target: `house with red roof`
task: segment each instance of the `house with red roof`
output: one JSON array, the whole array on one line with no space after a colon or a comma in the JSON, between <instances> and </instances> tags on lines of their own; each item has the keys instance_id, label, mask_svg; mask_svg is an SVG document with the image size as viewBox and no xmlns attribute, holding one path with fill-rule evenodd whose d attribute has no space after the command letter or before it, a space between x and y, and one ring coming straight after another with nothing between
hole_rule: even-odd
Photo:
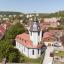
<instances>
[{"instance_id":1,"label":"house with red roof","mask_svg":"<svg viewBox=\"0 0 64 64\"><path fill-rule=\"evenodd\" d=\"M40 57L41 53L41 48L42 46L41 41L42 35L42 31L40 27L40 25L38 21L38 20L35 19L31 24L29 27L29 34L24 33L17 35L15 39L16 41L16 48L20 50L19 51L25 55L26 56L30 58L36 58Z\"/></svg>"},{"instance_id":2,"label":"house with red roof","mask_svg":"<svg viewBox=\"0 0 64 64\"><path fill-rule=\"evenodd\" d=\"M53 33L49 32L45 32L43 35L43 40L45 45L48 46L50 43L50 45L54 44L55 40L56 42L57 40Z\"/></svg>"},{"instance_id":3,"label":"house with red roof","mask_svg":"<svg viewBox=\"0 0 64 64\"><path fill-rule=\"evenodd\" d=\"M0 40L3 38L6 31L10 26L12 24L8 21L3 22L0 26Z\"/></svg>"},{"instance_id":4,"label":"house with red roof","mask_svg":"<svg viewBox=\"0 0 64 64\"><path fill-rule=\"evenodd\" d=\"M3 26L0 25L0 41L2 39L4 35L6 30L5 30Z\"/></svg>"},{"instance_id":5,"label":"house with red roof","mask_svg":"<svg viewBox=\"0 0 64 64\"><path fill-rule=\"evenodd\" d=\"M3 26L5 30L9 28L11 25L12 24L8 21L5 21L0 25Z\"/></svg>"},{"instance_id":6,"label":"house with red roof","mask_svg":"<svg viewBox=\"0 0 64 64\"><path fill-rule=\"evenodd\" d=\"M49 32L54 34L55 36L60 37L63 35L64 35L64 30L49 30Z\"/></svg>"},{"instance_id":7,"label":"house with red roof","mask_svg":"<svg viewBox=\"0 0 64 64\"><path fill-rule=\"evenodd\" d=\"M61 19L59 18L44 18L43 22L44 21L45 22L40 23L40 25L42 29L43 30L44 30L50 27L55 28L61 24L57 21Z\"/></svg>"}]
</instances>

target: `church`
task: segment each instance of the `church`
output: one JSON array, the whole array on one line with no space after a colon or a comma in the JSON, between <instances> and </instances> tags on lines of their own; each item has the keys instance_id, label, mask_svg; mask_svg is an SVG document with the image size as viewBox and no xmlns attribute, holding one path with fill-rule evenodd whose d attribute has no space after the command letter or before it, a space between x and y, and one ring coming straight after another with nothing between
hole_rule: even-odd
<instances>
[{"instance_id":1,"label":"church","mask_svg":"<svg viewBox=\"0 0 64 64\"><path fill-rule=\"evenodd\" d=\"M39 21L35 19L31 24L29 27L29 31L28 29L29 33L30 34L24 33L20 34L16 36L15 41L16 39L16 48L22 53L26 56L30 58L39 58L41 54L41 48L42 46L41 41L42 35L42 31L40 27Z\"/></svg>"}]
</instances>

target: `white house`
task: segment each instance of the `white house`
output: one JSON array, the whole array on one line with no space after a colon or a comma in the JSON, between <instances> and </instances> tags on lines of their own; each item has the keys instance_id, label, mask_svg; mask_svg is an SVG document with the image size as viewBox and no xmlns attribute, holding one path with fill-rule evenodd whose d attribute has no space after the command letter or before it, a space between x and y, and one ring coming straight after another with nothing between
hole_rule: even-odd
<instances>
[{"instance_id":1,"label":"white house","mask_svg":"<svg viewBox=\"0 0 64 64\"><path fill-rule=\"evenodd\" d=\"M41 48L42 46L40 42L41 42L42 35L42 31L40 27L39 22L36 20L34 20L31 24L29 30L29 34L24 33L22 34L17 35L15 41L16 39L16 48L20 50L19 51L25 55L26 56L30 58L36 58L40 57L41 53Z\"/></svg>"}]
</instances>

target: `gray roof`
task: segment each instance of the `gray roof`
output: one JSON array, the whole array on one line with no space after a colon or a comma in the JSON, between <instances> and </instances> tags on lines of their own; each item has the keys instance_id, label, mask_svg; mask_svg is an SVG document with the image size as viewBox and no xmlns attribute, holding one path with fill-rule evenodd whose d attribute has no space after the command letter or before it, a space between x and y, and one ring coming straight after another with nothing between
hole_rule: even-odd
<instances>
[{"instance_id":1,"label":"gray roof","mask_svg":"<svg viewBox=\"0 0 64 64\"><path fill-rule=\"evenodd\" d=\"M40 30L40 25L38 21L33 21L31 24L30 29L28 30L33 31L40 31L41 29Z\"/></svg>"}]
</instances>

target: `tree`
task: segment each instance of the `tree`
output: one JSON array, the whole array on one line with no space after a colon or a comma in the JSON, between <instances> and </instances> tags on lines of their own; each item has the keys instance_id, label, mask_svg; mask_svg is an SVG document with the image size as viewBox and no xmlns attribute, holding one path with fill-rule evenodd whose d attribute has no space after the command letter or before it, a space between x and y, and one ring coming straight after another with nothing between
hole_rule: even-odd
<instances>
[{"instance_id":1,"label":"tree","mask_svg":"<svg viewBox=\"0 0 64 64\"><path fill-rule=\"evenodd\" d=\"M7 30L7 32L5 33L5 38L4 39L0 41L0 63L2 61L3 58L6 58L8 62L20 62L20 52L16 48L14 48L14 46L12 45L12 43L11 43L12 41L10 40L15 39L15 38L17 34L21 34L22 33L25 32L25 29L24 29L23 25L20 24L20 23L17 23L17 24L13 25ZM14 41L13 42L14 42Z\"/></svg>"},{"instance_id":2,"label":"tree","mask_svg":"<svg viewBox=\"0 0 64 64\"><path fill-rule=\"evenodd\" d=\"M2 61L2 59L6 57L7 59L9 49L10 48L14 47L10 44L12 43L9 43L9 40L1 40L0 43L0 61Z\"/></svg>"},{"instance_id":3,"label":"tree","mask_svg":"<svg viewBox=\"0 0 64 64\"><path fill-rule=\"evenodd\" d=\"M11 48L10 50L9 48L9 52L8 61L11 62L20 62L20 52L15 48Z\"/></svg>"},{"instance_id":4,"label":"tree","mask_svg":"<svg viewBox=\"0 0 64 64\"><path fill-rule=\"evenodd\" d=\"M20 52L15 48L14 48L9 40L1 40L0 43L0 62L2 62L2 59L5 58L6 58L8 62L20 62Z\"/></svg>"},{"instance_id":5,"label":"tree","mask_svg":"<svg viewBox=\"0 0 64 64\"><path fill-rule=\"evenodd\" d=\"M64 17L62 17L59 22L60 22L60 24L64 25Z\"/></svg>"},{"instance_id":6,"label":"tree","mask_svg":"<svg viewBox=\"0 0 64 64\"><path fill-rule=\"evenodd\" d=\"M5 38L10 39L15 39L16 35L20 34L24 32L25 32L25 30L24 26L19 23L15 23L17 24L11 26L8 30L5 35Z\"/></svg>"},{"instance_id":7,"label":"tree","mask_svg":"<svg viewBox=\"0 0 64 64\"><path fill-rule=\"evenodd\" d=\"M24 24L28 24L29 18L26 18L24 15L23 22Z\"/></svg>"}]
</instances>

